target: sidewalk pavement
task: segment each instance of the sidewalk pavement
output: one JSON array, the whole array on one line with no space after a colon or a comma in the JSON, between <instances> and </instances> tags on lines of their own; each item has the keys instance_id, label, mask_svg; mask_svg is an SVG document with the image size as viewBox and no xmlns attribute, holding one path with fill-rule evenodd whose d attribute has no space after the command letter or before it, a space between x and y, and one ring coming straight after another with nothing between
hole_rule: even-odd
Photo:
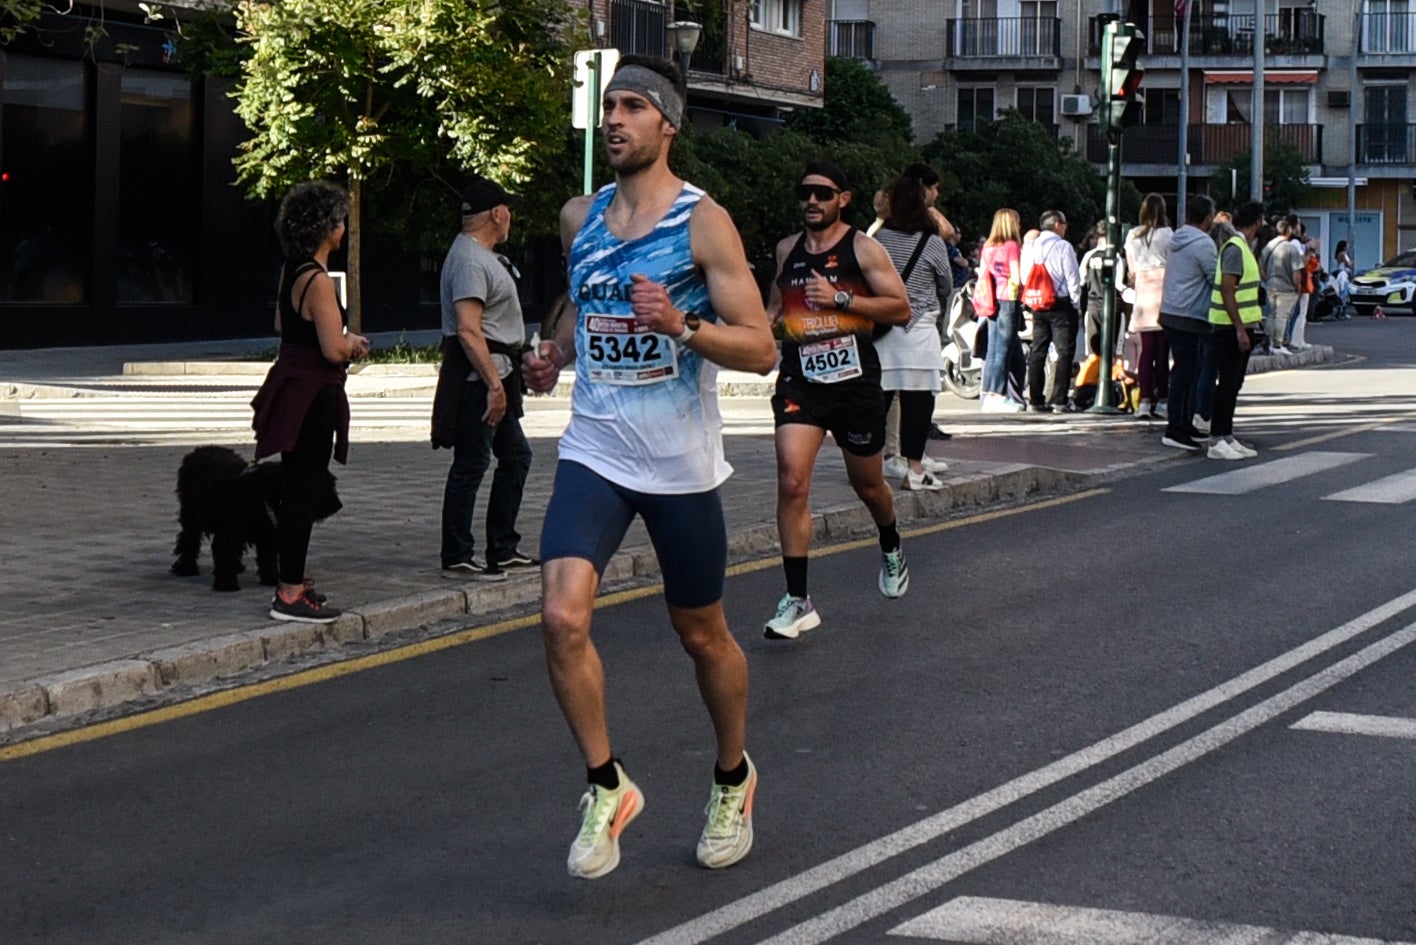
<instances>
[{"instance_id":1,"label":"sidewalk pavement","mask_svg":"<svg viewBox=\"0 0 1416 945\"><path fill-rule=\"evenodd\" d=\"M329 626L277 623L266 616L272 591L257 584L250 554L239 594L212 591L209 550L203 550L201 577L177 578L168 572L176 529L175 475L187 446L0 449L0 544L7 566L0 580L0 653L0 743L16 741L99 717L182 699L254 671L356 655L421 634L435 634L511 613L534 613L541 588L537 573L516 574L502 584L443 580L438 561L440 499L451 454L429 449L425 439L369 442L356 432L348 468L335 465L344 511L314 529L309 569L344 616ZM1009 501L1038 493L1077 490L1171 456L1152 425L1087 415L999 418L971 413L946 417L954 439L929 442L929 453L950 463L942 493L896 492L902 528L945 517L957 510ZM725 397L738 397L727 421L726 452L736 471L722 489L733 561L776 556L775 461L764 395L768 380L727 374L720 385ZM77 396L90 386L111 394L127 363L197 364L269 351L270 340L0 353L0 400L25 395L23 384L60 396ZM849 487L837 451L827 444L818 463L812 495L817 543L873 535L875 527ZM533 438L535 457L521 513L522 549L534 554L555 466L555 438ZM636 524L605 574L605 590L654 581L658 566L641 524ZM1331 348L1316 348L1292 359L1257 358L1254 372L1333 359ZM368 375L354 395L375 396L409 382ZM757 422L734 426L734 414L759 408L747 398L762 398ZM480 503L473 531L481 550L483 509Z\"/></svg>"}]
</instances>

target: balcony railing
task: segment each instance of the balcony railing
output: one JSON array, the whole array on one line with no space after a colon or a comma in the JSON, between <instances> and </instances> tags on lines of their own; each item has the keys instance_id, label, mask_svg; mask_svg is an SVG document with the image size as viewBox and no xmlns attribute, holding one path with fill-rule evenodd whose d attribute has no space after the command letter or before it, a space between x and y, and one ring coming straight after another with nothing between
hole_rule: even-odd
<instances>
[{"instance_id":1,"label":"balcony railing","mask_svg":"<svg viewBox=\"0 0 1416 945\"><path fill-rule=\"evenodd\" d=\"M626 55L641 55L663 58L667 55L666 44L666 9L663 4L647 0L610 0L610 45Z\"/></svg>"},{"instance_id":2,"label":"balcony railing","mask_svg":"<svg viewBox=\"0 0 1416 945\"><path fill-rule=\"evenodd\" d=\"M1188 128L1188 148L1192 164L1224 164L1250 149L1252 142L1252 126L1245 124L1191 124ZM1178 128L1174 126L1144 125L1125 129L1122 138L1123 160L1128 163L1163 164L1175 165L1178 158ZM1281 143L1296 147L1306 164L1322 163L1322 125L1285 124L1264 126L1264 139L1266 148ZM1087 157L1091 162L1100 163L1106 161L1106 139L1096 126L1090 126L1087 138Z\"/></svg>"},{"instance_id":3,"label":"balcony railing","mask_svg":"<svg viewBox=\"0 0 1416 945\"><path fill-rule=\"evenodd\" d=\"M1060 56L1060 18L1024 17L1020 18L989 18L953 19L947 21L947 57L957 59L994 59L1012 57Z\"/></svg>"},{"instance_id":4,"label":"balcony railing","mask_svg":"<svg viewBox=\"0 0 1416 945\"><path fill-rule=\"evenodd\" d=\"M1416 162L1416 125L1406 124L1358 124L1357 129L1358 153L1358 163L1373 164L1406 164Z\"/></svg>"},{"instance_id":5,"label":"balcony railing","mask_svg":"<svg viewBox=\"0 0 1416 945\"><path fill-rule=\"evenodd\" d=\"M852 21L835 20L828 22L828 55L867 60L874 58L873 45L875 22L859 20Z\"/></svg>"},{"instance_id":6,"label":"balcony railing","mask_svg":"<svg viewBox=\"0 0 1416 945\"><path fill-rule=\"evenodd\" d=\"M1402 12L1367 12L1362 15L1359 42L1359 52L1369 54L1407 54L1416 53L1416 13Z\"/></svg>"},{"instance_id":7,"label":"balcony railing","mask_svg":"<svg viewBox=\"0 0 1416 945\"><path fill-rule=\"evenodd\" d=\"M1192 55L1253 55L1254 15L1192 15L1190 19L1190 51ZM1264 17L1266 52L1276 55L1319 54L1323 52L1325 18L1311 9L1285 9L1276 15L1270 14ZM1178 55L1180 51L1179 19L1169 12L1150 16L1142 27L1146 34L1149 55ZM1102 22L1094 17L1090 26L1090 53L1096 56L1100 53Z\"/></svg>"}]
</instances>

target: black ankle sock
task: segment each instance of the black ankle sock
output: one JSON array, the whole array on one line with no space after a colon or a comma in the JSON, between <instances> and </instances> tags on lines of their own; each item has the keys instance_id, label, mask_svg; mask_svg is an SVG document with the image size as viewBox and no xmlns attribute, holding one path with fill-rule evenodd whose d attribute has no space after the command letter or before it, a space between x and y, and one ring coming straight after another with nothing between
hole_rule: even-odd
<instances>
[{"instance_id":1,"label":"black ankle sock","mask_svg":"<svg viewBox=\"0 0 1416 945\"><path fill-rule=\"evenodd\" d=\"M783 556L783 568L785 573L787 594L796 597L807 597L808 556L792 557Z\"/></svg>"},{"instance_id":2,"label":"black ankle sock","mask_svg":"<svg viewBox=\"0 0 1416 945\"><path fill-rule=\"evenodd\" d=\"M887 553L893 552L900 547L901 541L896 522L892 521L889 525L878 526L879 534L879 541L882 552Z\"/></svg>"},{"instance_id":3,"label":"black ankle sock","mask_svg":"<svg viewBox=\"0 0 1416 945\"><path fill-rule=\"evenodd\" d=\"M744 783L748 776L748 763L745 756L732 771L725 771L714 764L714 782L721 785L738 786Z\"/></svg>"},{"instance_id":4,"label":"black ankle sock","mask_svg":"<svg viewBox=\"0 0 1416 945\"><path fill-rule=\"evenodd\" d=\"M616 790L619 786L619 779L615 764L616 759L612 758L609 762L594 768L587 767L587 779L588 783L606 788L608 790Z\"/></svg>"}]
</instances>

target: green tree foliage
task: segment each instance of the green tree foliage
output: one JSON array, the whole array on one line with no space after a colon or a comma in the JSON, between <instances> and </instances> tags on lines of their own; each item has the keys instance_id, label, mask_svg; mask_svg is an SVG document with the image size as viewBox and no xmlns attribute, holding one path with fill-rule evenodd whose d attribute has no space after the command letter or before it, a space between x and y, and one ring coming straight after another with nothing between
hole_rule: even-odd
<instances>
[{"instance_id":1,"label":"green tree foliage","mask_svg":"<svg viewBox=\"0 0 1416 945\"><path fill-rule=\"evenodd\" d=\"M1007 109L997 122L982 122L975 130L942 133L924 148L925 157L941 174L941 201L949 218L970 238L987 235L995 210L1011 207L1019 212L1024 230L1035 226L1044 210L1059 209L1075 224L1070 235L1078 239L1091 224L1105 216L1105 178L1073 148L1069 138L1054 139L1045 127ZM1133 185L1123 190L1122 219L1135 220L1141 200Z\"/></svg>"},{"instance_id":2,"label":"green tree foliage","mask_svg":"<svg viewBox=\"0 0 1416 945\"><path fill-rule=\"evenodd\" d=\"M43 0L0 0L0 46L8 44L19 36L32 29L46 10L54 8Z\"/></svg>"},{"instance_id":3,"label":"green tree foliage","mask_svg":"<svg viewBox=\"0 0 1416 945\"><path fill-rule=\"evenodd\" d=\"M356 210L350 224L351 321L357 320L360 199L366 186L401 188L416 199L430 181L442 180L444 206L456 187L449 175L472 168L511 187L528 177L535 148L563 123L569 55L559 38L567 7L555 0L284 0L275 3L245 0L237 6L238 41L249 46L234 93L238 113L252 133L236 160L238 181L254 196L274 195L303 180L330 176L348 181Z\"/></svg>"},{"instance_id":4,"label":"green tree foliage","mask_svg":"<svg viewBox=\"0 0 1416 945\"><path fill-rule=\"evenodd\" d=\"M1268 217L1282 216L1306 202L1311 189L1302 153L1294 146L1284 142L1266 141L1264 147L1264 168L1263 179L1270 184L1270 195L1257 197L1264 201ZM1250 187L1252 151L1243 151L1218 168L1212 183L1213 195L1217 206L1222 209L1231 209L1252 198ZM1231 176L1237 180L1237 190L1231 187Z\"/></svg>"},{"instance_id":5,"label":"green tree foliage","mask_svg":"<svg viewBox=\"0 0 1416 945\"><path fill-rule=\"evenodd\" d=\"M870 142L881 144L893 141L907 146L915 140L911 117L874 73L857 61L842 57L831 57L826 60L824 93L825 107L819 109L799 108L789 114L785 123L787 129L824 142Z\"/></svg>"}]
</instances>

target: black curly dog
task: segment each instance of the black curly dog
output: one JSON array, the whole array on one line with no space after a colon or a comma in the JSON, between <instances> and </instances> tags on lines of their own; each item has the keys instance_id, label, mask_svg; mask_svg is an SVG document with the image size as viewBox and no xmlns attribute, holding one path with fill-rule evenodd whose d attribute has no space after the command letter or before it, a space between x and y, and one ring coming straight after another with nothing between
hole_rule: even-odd
<instances>
[{"instance_id":1,"label":"black curly dog","mask_svg":"<svg viewBox=\"0 0 1416 945\"><path fill-rule=\"evenodd\" d=\"M278 461L249 465L237 452L222 446L202 446L185 456L180 464L176 491L180 501L179 521L181 526L173 553L178 555L170 570L178 576L199 575L198 559L204 535L210 535L214 568L213 588L218 591L239 591L238 574L245 570L241 559L246 548L254 546L260 584L271 586L278 584L276 517L281 498L282 468ZM343 507L336 490L336 478L326 471L326 485L315 510L316 521L324 521Z\"/></svg>"}]
</instances>

